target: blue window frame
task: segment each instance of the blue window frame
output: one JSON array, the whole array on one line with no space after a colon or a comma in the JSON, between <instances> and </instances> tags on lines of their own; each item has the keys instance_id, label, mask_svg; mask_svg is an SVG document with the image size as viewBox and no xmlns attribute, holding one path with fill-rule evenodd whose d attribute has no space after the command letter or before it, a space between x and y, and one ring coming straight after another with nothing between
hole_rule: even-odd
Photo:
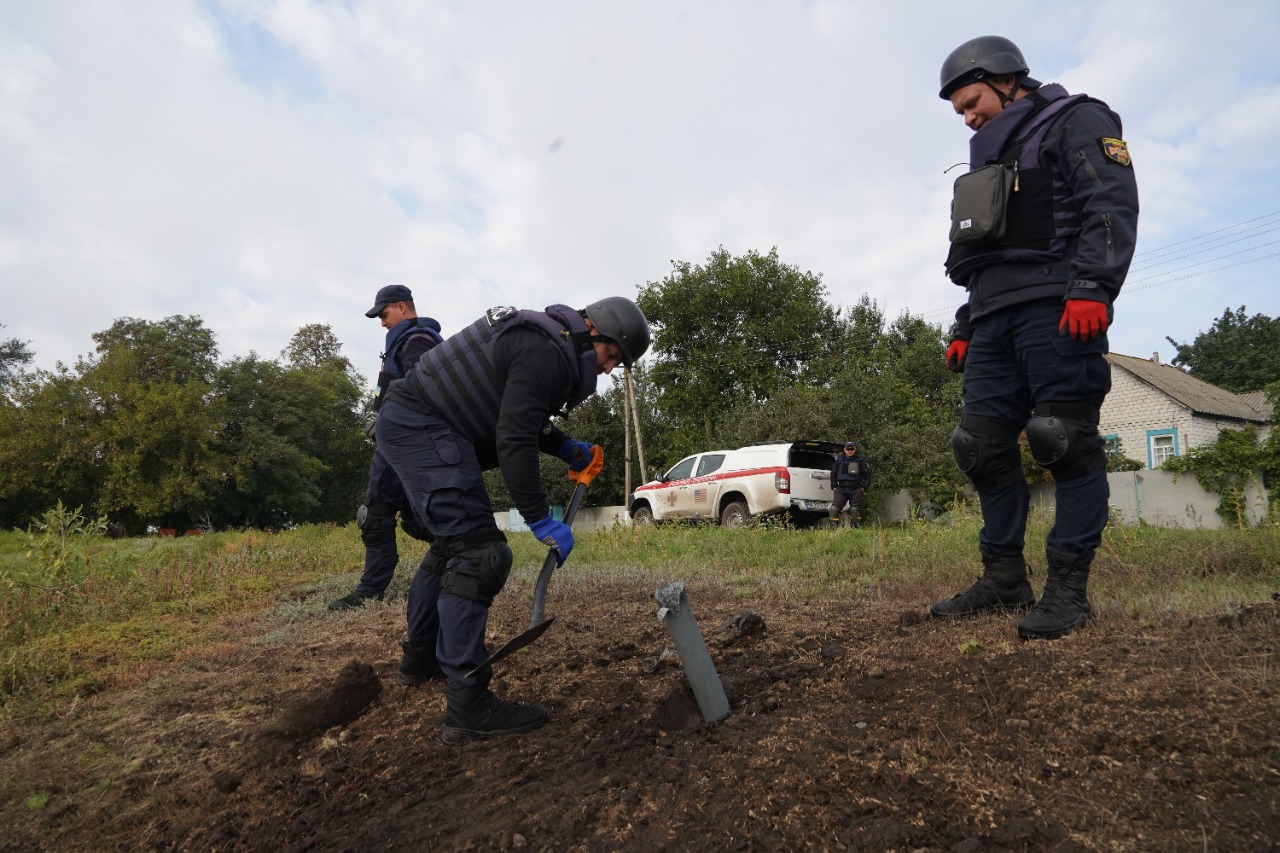
<instances>
[{"instance_id":1,"label":"blue window frame","mask_svg":"<svg viewBox=\"0 0 1280 853\"><path fill-rule=\"evenodd\" d=\"M1158 468L1168 459L1178 456L1178 432L1176 428L1147 431L1148 467L1154 470Z\"/></svg>"}]
</instances>

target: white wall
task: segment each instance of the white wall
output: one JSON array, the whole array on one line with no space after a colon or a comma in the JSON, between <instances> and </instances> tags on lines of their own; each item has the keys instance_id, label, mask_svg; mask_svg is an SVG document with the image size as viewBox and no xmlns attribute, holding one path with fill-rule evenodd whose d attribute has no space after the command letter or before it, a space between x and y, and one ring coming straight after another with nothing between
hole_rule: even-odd
<instances>
[{"instance_id":1,"label":"white wall","mask_svg":"<svg viewBox=\"0 0 1280 853\"><path fill-rule=\"evenodd\" d=\"M1117 472L1108 474L1110 493L1109 503L1122 523L1137 524L1139 520L1154 526L1202 529L1217 529L1229 525L1215 512L1220 496L1203 490L1191 474L1182 475L1175 483L1173 473L1161 470L1145 470L1134 472ZM1266 516L1268 498L1256 480L1246 490L1246 516L1251 524L1256 525ZM1052 484L1039 484L1033 488L1032 499L1034 504L1052 509L1054 505Z\"/></svg>"}]
</instances>

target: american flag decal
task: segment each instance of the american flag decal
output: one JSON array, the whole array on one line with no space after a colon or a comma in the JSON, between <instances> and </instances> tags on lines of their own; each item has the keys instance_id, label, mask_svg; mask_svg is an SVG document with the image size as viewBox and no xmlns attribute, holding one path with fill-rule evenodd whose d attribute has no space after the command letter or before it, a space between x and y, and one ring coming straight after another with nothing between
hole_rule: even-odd
<instances>
[{"instance_id":1,"label":"american flag decal","mask_svg":"<svg viewBox=\"0 0 1280 853\"><path fill-rule=\"evenodd\" d=\"M707 488L695 488L694 493L694 503L706 503L707 499Z\"/></svg>"}]
</instances>

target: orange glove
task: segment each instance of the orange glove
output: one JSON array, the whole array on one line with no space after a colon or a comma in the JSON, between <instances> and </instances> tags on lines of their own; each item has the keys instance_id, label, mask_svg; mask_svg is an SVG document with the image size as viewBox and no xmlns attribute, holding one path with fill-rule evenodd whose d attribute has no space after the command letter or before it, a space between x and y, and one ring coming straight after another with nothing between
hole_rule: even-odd
<instances>
[{"instance_id":1,"label":"orange glove","mask_svg":"<svg viewBox=\"0 0 1280 853\"><path fill-rule=\"evenodd\" d=\"M1080 342L1089 342L1106 331L1108 323L1107 316L1107 307L1103 302L1081 299L1068 299L1058 327L1060 334L1068 334Z\"/></svg>"},{"instance_id":2,"label":"orange glove","mask_svg":"<svg viewBox=\"0 0 1280 853\"><path fill-rule=\"evenodd\" d=\"M959 373L963 372L963 366L969 344L967 340L959 339L951 340L946 356L946 367L950 372Z\"/></svg>"},{"instance_id":3,"label":"orange glove","mask_svg":"<svg viewBox=\"0 0 1280 853\"><path fill-rule=\"evenodd\" d=\"M598 445L591 445L591 452L592 456L589 463L580 471L569 470L567 476L570 481L588 487L593 478L602 470L604 458L602 448Z\"/></svg>"}]
</instances>

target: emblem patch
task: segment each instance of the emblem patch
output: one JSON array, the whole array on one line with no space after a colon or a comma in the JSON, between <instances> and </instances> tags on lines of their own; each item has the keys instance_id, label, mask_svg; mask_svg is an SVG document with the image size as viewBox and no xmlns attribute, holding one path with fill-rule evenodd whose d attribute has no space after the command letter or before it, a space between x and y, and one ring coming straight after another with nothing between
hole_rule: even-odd
<instances>
[{"instance_id":1,"label":"emblem patch","mask_svg":"<svg viewBox=\"0 0 1280 853\"><path fill-rule=\"evenodd\" d=\"M1105 137L1099 139L1101 150L1105 157L1122 166L1131 166L1132 162L1130 153L1124 140L1113 138Z\"/></svg>"},{"instance_id":2,"label":"emblem patch","mask_svg":"<svg viewBox=\"0 0 1280 853\"><path fill-rule=\"evenodd\" d=\"M497 306L490 309L486 312L486 318L490 326L495 326L507 319L515 315L516 309L510 306Z\"/></svg>"}]
</instances>

